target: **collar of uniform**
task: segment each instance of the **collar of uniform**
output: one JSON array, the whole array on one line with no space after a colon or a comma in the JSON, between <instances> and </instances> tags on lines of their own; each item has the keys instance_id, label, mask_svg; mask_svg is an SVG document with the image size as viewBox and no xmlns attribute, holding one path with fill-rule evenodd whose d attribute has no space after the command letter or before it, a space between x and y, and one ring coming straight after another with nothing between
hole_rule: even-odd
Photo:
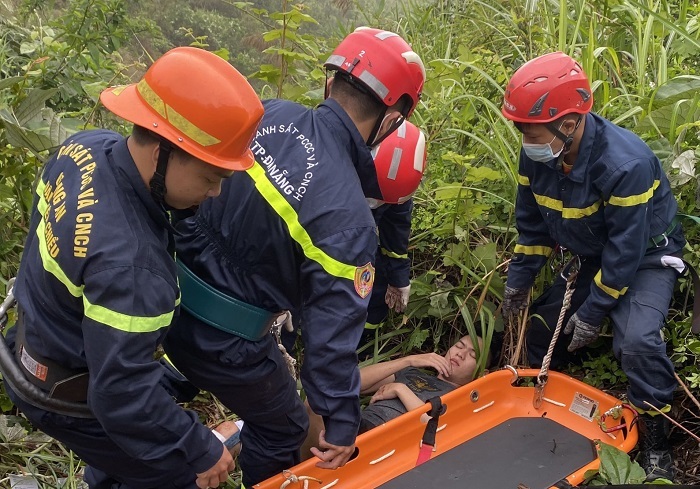
<instances>
[{"instance_id":1,"label":"collar of uniform","mask_svg":"<svg viewBox=\"0 0 700 489\"><path fill-rule=\"evenodd\" d=\"M373 160L370 149L352 120L348 114L336 100L329 98L319 105L317 109L318 113L333 127L337 129L345 128L345 136L341 134L351 157L354 166L360 180L363 191L366 197L382 200L383 198L379 186Z\"/></svg>"},{"instance_id":2,"label":"collar of uniform","mask_svg":"<svg viewBox=\"0 0 700 489\"><path fill-rule=\"evenodd\" d=\"M125 178L136 194L142 202L148 213L154 221L174 233L174 231L167 213L165 209L154 201L147 186L145 185L127 146L127 138L124 138L112 147L113 164Z\"/></svg>"},{"instance_id":3,"label":"collar of uniform","mask_svg":"<svg viewBox=\"0 0 700 489\"><path fill-rule=\"evenodd\" d=\"M588 162L589 161L593 150L597 125L594 117L591 113L587 113L586 115L584 131L581 140L577 157L572 169L568 176L570 180L579 183L583 182L586 174Z\"/></svg>"}]
</instances>

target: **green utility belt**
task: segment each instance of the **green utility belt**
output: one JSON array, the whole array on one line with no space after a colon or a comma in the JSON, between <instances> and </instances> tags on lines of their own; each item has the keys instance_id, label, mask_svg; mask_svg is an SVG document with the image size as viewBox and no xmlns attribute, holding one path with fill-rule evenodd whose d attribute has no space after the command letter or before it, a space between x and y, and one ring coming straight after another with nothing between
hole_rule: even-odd
<instances>
[{"instance_id":1,"label":"green utility belt","mask_svg":"<svg viewBox=\"0 0 700 489\"><path fill-rule=\"evenodd\" d=\"M228 296L215 289L198 277L182 263L178 261L178 276L181 293L181 306L192 315L209 325L216 328L252 341L259 341L268 333L280 313L273 313Z\"/></svg>"},{"instance_id":2,"label":"green utility belt","mask_svg":"<svg viewBox=\"0 0 700 489\"><path fill-rule=\"evenodd\" d=\"M668 236L671 235L678 225L680 221L679 215L675 215L668 227L663 234L657 236L651 237L647 245L647 249L661 247L665 246L668 242Z\"/></svg>"}]
</instances>

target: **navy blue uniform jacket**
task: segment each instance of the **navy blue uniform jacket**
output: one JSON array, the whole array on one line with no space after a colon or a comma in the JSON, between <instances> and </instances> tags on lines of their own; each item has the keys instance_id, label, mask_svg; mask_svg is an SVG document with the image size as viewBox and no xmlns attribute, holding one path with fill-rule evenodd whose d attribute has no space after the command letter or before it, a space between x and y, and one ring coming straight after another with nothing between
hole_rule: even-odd
<instances>
[{"instance_id":1,"label":"navy blue uniform jacket","mask_svg":"<svg viewBox=\"0 0 700 489\"><path fill-rule=\"evenodd\" d=\"M301 378L313 411L326 419L326 439L333 444L347 446L355 440L360 418L359 393L359 373L355 351L364 327L374 271L372 265L378 242L374 220L364 197L380 196L371 154L355 125L338 103L330 98L314 110L283 100L264 101L265 114L251 148L257 161L247 172L238 172L224 182L221 195L202 204L195 216L178 223L177 256L198 276L223 293L272 312L291 310L301 328L305 350Z\"/></svg>"},{"instance_id":2,"label":"navy blue uniform jacket","mask_svg":"<svg viewBox=\"0 0 700 489\"><path fill-rule=\"evenodd\" d=\"M521 150L515 222L520 236L509 268L507 284L512 287L527 289L557 243L582 257L599 257L602 266L591 285L590 295L577 312L580 319L590 324L598 325L629 287L645 255L677 253L685 242L679 225L670 234L668 244L662 248L650 247L650 238L666 233L677 211L677 205L666 176L656 156L639 137L595 114L586 114L584 131L576 160L570 173L566 175L556 168L556 159L544 164L531 160Z\"/></svg>"},{"instance_id":3,"label":"navy blue uniform jacket","mask_svg":"<svg viewBox=\"0 0 700 489\"><path fill-rule=\"evenodd\" d=\"M410 260L408 256L408 247L411 229L411 222L413 206L413 198L401 204L384 204L372 211L379 231L380 243L378 252L383 258L377 257L377 272L384 274L389 285L400 288L410 285ZM380 263L384 270L379 271Z\"/></svg>"},{"instance_id":4,"label":"navy blue uniform jacket","mask_svg":"<svg viewBox=\"0 0 700 489\"><path fill-rule=\"evenodd\" d=\"M155 204L129 152L124 138L110 131L99 130L79 133L67 140L45 167L37 188L30 228L16 284L16 298L25 315L26 340L37 353L71 369L88 369L90 378L87 403L108 435L127 453L161 470L168 470L176 461L190 465L195 473L206 471L222 456L221 444L206 427L199 423L195 413L182 410L159 383L165 369L153 359L155 351L178 309L180 299L174 260L168 250L168 221L164 210Z\"/></svg>"}]
</instances>

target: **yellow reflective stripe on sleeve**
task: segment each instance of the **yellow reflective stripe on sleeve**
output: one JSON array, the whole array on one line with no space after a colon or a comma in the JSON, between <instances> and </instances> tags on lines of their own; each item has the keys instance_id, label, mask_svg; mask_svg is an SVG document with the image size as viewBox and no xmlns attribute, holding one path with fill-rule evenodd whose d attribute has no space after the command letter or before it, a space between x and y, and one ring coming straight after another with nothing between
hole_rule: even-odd
<instances>
[{"instance_id":1,"label":"yellow reflective stripe on sleeve","mask_svg":"<svg viewBox=\"0 0 700 489\"><path fill-rule=\"evenodd\" d=\"M623 289L619 290L609 287L602 283L602 272L600 271L594 276L594 283L602 290L607 294L616 299L623 295L628 291L628 287L624 287Z\"/></svg>"},{"instance_id":2,"label":"yellow reflective stripe on sleeve","mask_svg":"<svg viewBox=\"0 0 700 489\"><path fill-rule=\"evenodd\" d=\"M518 182L519 184L525 186L530 186L530 182L528 177L518 174L518 178L517 176Z\"/></svg>"},{"instance_id":3,"label":"yellow reflective stripe on sleeve","mask_svg":"<svg viewBox=\"0 0 700 489\"><path fill-rule=\"evenodd\" d=\"M384 248L380 248L380 250L382 254L391 258L402 259L407 259L409 255L405 254L398 254L388 250Z\"/></svg>"},{"instance_id":4,"label":"yellow reflective stripe on sleeve","mask_svg":"<svg viewBox=\"0 0 700 489\"><path fill-rule=\"evenodd\" d=\"M66 288L70 294L77 298L83 296L83 287L74 284L60 267L58 263L50 254L46 237L46 224L43 217L48 206L44 196L45 185L44 181L40 179L36 189L39 198L37 206L39 212L42 216L37 227L36 232L39 242L38 246L43 267L48 272L55 276Z\"/></svg>"},{"instance_id":5,"label":"yellow reflective stripe on sleeve","mask_svg":"<svg viewBox=\"0 0 700 489\"><path fill-rule=\"evenodd\" d=\"M600 207L602 201L598 201L593 204L585 208L563 208L562 213L562 217L565 219L577 219L585 217L594 214Z\"/></svg>"},{"instance_id":6,"label":"yellow reflective stripe on sleeve","mask_svg":"<svg viewBox=\"0 0 700 489\"><path fill-rule=\"evenodd\" d=\"M531 255L538 255L549 256L552 251L552 247L542 246L532 246L517 244L514 249L514 253L518 254Z\"/></svg>"},{"instance_id":7,"label":"yellow reflective stripe on sleeve","mask_svg":"<svg viewBox=\"0 0 700 489\"><path fill-rule=\"evenodd\" d=\"M584 208L564 207L563 201L546 196L532 193L534 196L537 203L542 206L562 213L562 218L567 219L579 219L594 214L599 209L602 202L598 201L589 206Z\"/></svg>"},{"instance_id":8,"label":"yellow reflective stripe on sleeve","mask_svg":"<svg viewBox=\"0 0 700 489\"><path fill-rule=\"evenodd\" d=\"M640 194L623 197L611 196L607 204L618 206L633 206L643 204L649 201L653 196L654 191L657 189L660 184L660 180L655 180L651 188L644 192Z\"/></svg>"},{"instance_id":9,"label":"yellow reflective stripe on sleeve","mask_svg":"<svg viewBox=\"0 0 700 489\"><path fill-rule=\"evenodd\" d=\"M173 311L153 317L133 316L114 311L99 305L91 304L85 295L83 299L84 312L85 316L118 330L133 333L146 333L156 331L167 326L172 322L174 311Z\"/></svg>"},{"instance_id":10,"label":"yellow reflective stripe on sleeve","mask_svg":"<svg viewBox=\"0 0 700 489\"><path fill-rule=\"evenodd\" d=\"M164 102L160 96L149 86L144 78L136 86L137 90L147 104L173 126L197 143L205 147L217 144L221 142L219 139L204 131Z\"/></svg>"},{"instance_id":11,"label":"yellow reflective stripe on sleeve","mask_svg":"<svg viewBox=\"0 0 700 489\"><path fill-rule=\"evenodd\" d=\"M343 263L333 258L315 245L307 232L299 222L297 214L293 208L284 198L267 178L264 169L259 163L255 162L253 166L247 170L248 175L254 180L256 187L266 201L287 225L291 236L302 248L305 255L310 259L318 263L327 273L336 277L343 278L354 281L357 267Z\"/></svg>"},{"instance_id":12,"label":"yellow reflective stripe on sleeve","mask_svg":"<svg viewBox=\"0 0 700 489\"><path fill-rule=\"evenodd\" d=\"M545 207L561 212L563 209L563 204L560 200L545 196L533 193L535 199L538 204Z\"/></svg>"}]
</instances>

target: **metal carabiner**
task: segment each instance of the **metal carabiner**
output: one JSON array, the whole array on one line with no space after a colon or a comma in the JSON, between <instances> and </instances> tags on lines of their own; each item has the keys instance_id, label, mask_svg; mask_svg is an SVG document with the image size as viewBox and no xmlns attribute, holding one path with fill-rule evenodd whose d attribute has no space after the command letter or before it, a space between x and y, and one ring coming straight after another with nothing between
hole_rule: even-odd
<instances>
[{"instance_id":1,"label":"metal carabiner","mask_svg":"<svg viewBox=\"0 0 700 489\"><path fill-rule=\"evenodd\" d=\"M571 259L562 267L560 274L561 278L566 281L576 276L580 270L581 266L581 261L579 255L573 255Z\"/></svg>"},{"instance_id":2,"label":"metal carabiner","mask_svg":"<svg viewBox=\"0 0 700 489\"><path fill-rule=\"evenodd\" d=\"M534 388L533 407L538 410L541 407L543 398L544 389L547 383L548 377L545 373L545 375L538 375L537 379L537 383Z\"/></svg>"},{"instance_id":3,"label":"metal carabiner","mask_svg":"<svg viewBox=\"0 0 700 489\"><path fill-rule=\"evenodd\" d=\"M552 271L556 276L560 271L563 267L565 262L564 259L564 255L567 249L559 245L557 245L554 250L552 258L550 262L550 267ZM558 253L558 256L555 255Z\"/></svg>"}]
</instances>

